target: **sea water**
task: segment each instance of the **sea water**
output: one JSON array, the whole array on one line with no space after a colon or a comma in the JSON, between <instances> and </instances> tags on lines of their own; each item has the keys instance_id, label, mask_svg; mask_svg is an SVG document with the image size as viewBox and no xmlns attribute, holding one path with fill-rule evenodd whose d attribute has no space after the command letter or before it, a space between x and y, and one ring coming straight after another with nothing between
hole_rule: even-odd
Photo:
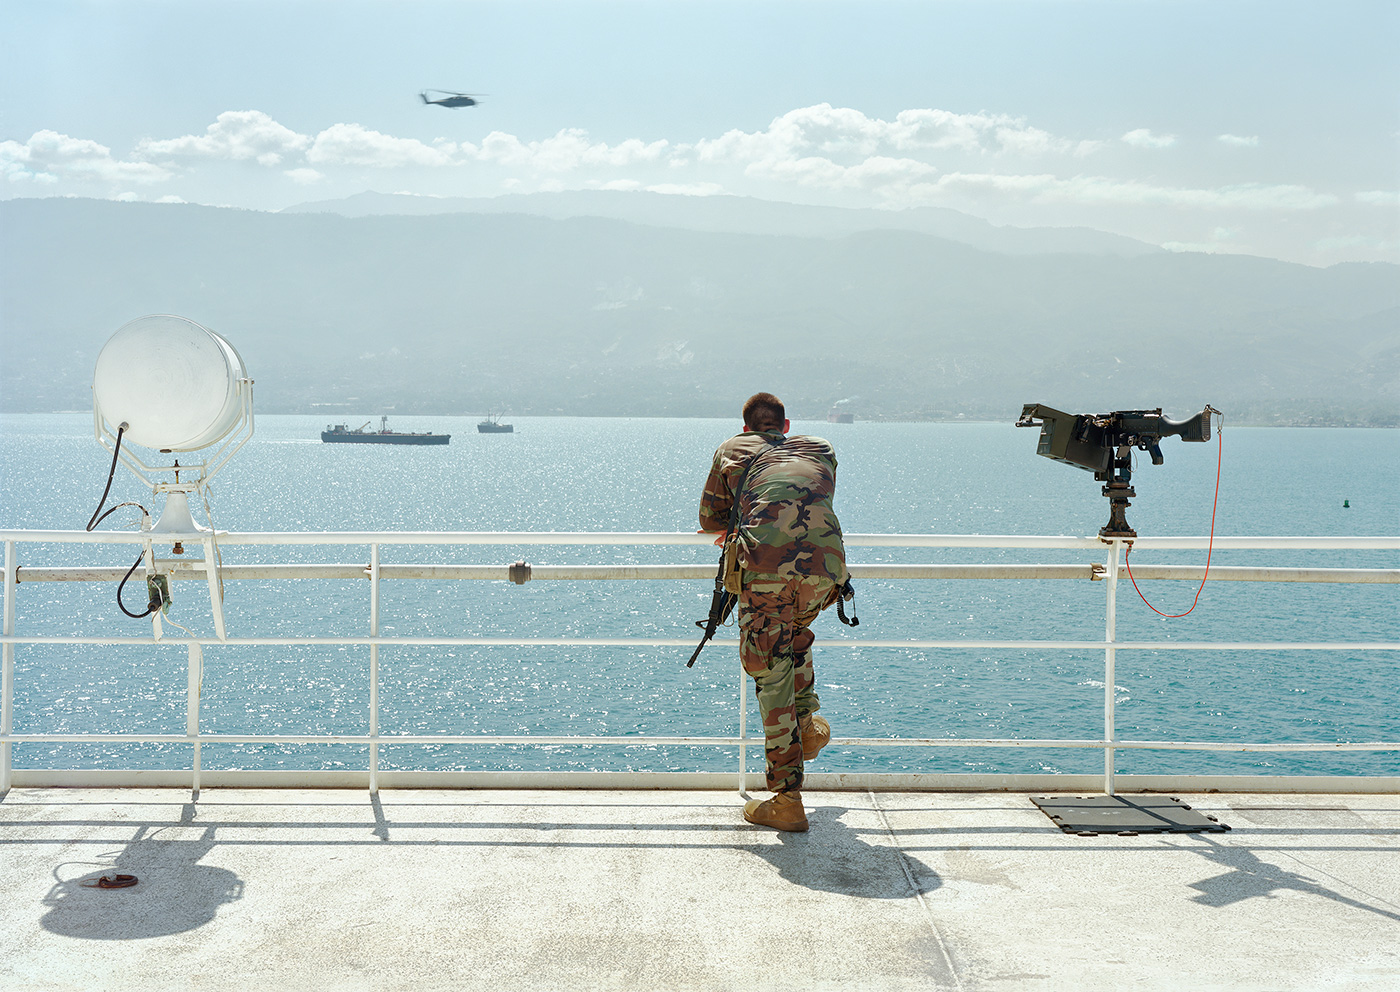
<instances>
[{"instance_id":1,"label":"sea water","mask_svg":"<svg viewBox=\"0 0 1400 992\"><path fill-rule=\"evenodd\" d=\"M474 419L397 417L396 430L451 432L450 446L322 445L323 417L259 416L253 437L209 487L212 523L223 531L691 531L712 451L737 425L720 420L516 418L514 435L478 435ZM830 610L817 621L816 673L823 712L839 737L1094 739L1103 735L1104 651L821 647L834 639L1101 640L1105 584L1073 580L861 581L855 605L862 626L844 629ZM380 648L380 733L734 736L742 682L733 646L710 646L688 670L689 647L389 646ZM1004 424L794 423L794 432L827 436L839 452L837 510L846 533L1094 535L1109 508L1091 474L1035 456L1036 432ZM1164 440L1165 465L1137 462L1129 521L1142 536L1207 535L1219 476L1216 535L1394 535L1400 532L1400 431L1236 428L1226 423L1222 445ZM1394 687L1400 651L1118 651L1115 682L1117 733L1123 739L1341 742L1400 739ZM712 582L626 581L530 582L395 580L382 584L382 636L693 638L708 606ZM13 729L19 733L184 733L187 651L178 641L157 646L16 646ZM199 716L205 733L365 734L370 723L368 646L207 646ZM1396 586L1208 582L1188 617L1163 619L1121 582L1117 615L1120 640L1395 641L1400 601ZM81 530L96 507L111 463L86 414L0 415L0 528ZM382 745L379 766L392 769L733 770L735 748L575 745ZM224 611L231 636L362 636L368 633L369 584L363 580L228 581ZM823 772L1094 772L1103 769L1097 750L830 747L819 760ZM1118 750L1115 766L1124 773L1399 774L1397 752L1254 754ZM383 546L382 563L712 564L713 547ZM114 583L20 583L17 633L141 636L151 625L120 613ZM189 744L15 744L15 767L189 767ZM205 744L205 768L364 768L365 744ZM1104 552L849 548L851 562L1077 562L1102 560ZM1395 552L1215 552L1210 563L1397 568ZM368 547L223 547L223 562L368 562ZM21 545L22 564L130 565L133 547L48 545ZM204 638L214 630L205 585L178 582L171 617ZM1191 606L1199 582L1150 582L1142 590L1165 614ZM1204 564L1205 551L1140 551L1132 564ZM153 498L120 467L108 503ZM132 526L139 512L126 507L104 521L102 529ZM144 608L144 589L127 585L128 608Z\"/></svg>"}]
</instances>

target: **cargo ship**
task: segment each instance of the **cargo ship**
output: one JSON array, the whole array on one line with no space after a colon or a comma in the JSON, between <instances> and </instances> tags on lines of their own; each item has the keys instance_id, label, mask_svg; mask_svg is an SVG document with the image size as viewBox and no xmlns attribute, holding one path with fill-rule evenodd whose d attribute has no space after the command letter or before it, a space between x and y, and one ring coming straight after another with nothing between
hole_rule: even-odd
<instances>
[{"instance_id":1,"label":"cargo ship","mask_svg":"<svg viewBox=\"0 0 1400 992\"><path fill-rule=\"evenodd\" d=\"M387 425L387 416L382 416L381 427L378 431L365 430L373 421L368 421L359 428L352 430L345 424L328 425L321 433L321 440L326 443L364 443L430 445L447 445L452 435L427 432L411 433L390 430Z\"/></svg>"}]
</instances>

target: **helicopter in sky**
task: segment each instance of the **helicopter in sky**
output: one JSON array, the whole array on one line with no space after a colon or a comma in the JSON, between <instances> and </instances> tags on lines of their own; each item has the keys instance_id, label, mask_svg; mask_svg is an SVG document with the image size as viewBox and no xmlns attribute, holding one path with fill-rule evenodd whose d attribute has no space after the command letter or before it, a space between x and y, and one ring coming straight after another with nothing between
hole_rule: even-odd
<instances>
[{"instance_id":1,"label":"helicopter in sky","mask_svg":"<svg viewBox=\"0 0 1400 992\"><path fill-rule=\"evenodd\" d=\"M430 89L419 93L424 104L437 105L449 108L470 107L479 103L475 98L484 94L469 94L452 91ZM441 98L435 99L428 98L430 93L442 94Z\"/></svg>"}]
</instances>

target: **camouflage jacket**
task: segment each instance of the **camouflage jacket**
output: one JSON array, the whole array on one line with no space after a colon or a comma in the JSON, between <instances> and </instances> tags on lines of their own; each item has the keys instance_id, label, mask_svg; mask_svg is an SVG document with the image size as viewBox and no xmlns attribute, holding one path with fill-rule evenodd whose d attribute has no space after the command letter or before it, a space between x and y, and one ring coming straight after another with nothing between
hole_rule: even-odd
<instances>
[{"instance_id":1,"label":"camouflage jacket","mask_svg":"<svg viewBox=\"0 0 1400 992\"><path fill-rule=\"evenodd\" d=\"M746 480L739 513L740 561L744 569L764 573L827 577L840 586L847 578L842 532L832 505L835 488L836 457L831 444L822 438L747 431L724 442L716 451L699 510L699 524L704 531L726 531L735 493L751 458L760 458ZM777 441L780 446L768 450Z\"/></svg>"}]
</instances>

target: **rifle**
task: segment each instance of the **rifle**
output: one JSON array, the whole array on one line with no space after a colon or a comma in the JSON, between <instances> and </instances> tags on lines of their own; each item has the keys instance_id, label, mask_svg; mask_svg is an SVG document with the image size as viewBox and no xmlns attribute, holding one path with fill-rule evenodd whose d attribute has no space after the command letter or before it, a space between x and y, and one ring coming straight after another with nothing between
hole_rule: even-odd
<instances>
[{"instance_id":1,"label":"rifle","mask_svg":"<svg viewBox=\"0 0 1400 992\"><path fill-rule=\"evenodd\" d=\"M705 646L715 635L717 627L725 623L737 604L739 598L724 588L724 557L722 552L709 614L707 620L695 621L696 626L703 628L704 632L702 639L687 663L687 667L692 667ZM853 627L860 624L859 618L855 616L847 617L843 607L843 601L853 601L856 592L849 578L840 590L835 602L839 619L845 625Z\"/></svg>"},{"instance_id":2,"label":"rifle","mask_svg":"<svg viewBox=\"0 0 1400 992\"><path fill-rule=\"evenodd\" d=\"M707 619L695 621L696 626L703 628L704 632L702 639L687 663L687 667L692 667L705 646L715 635L717 628L724 623L737 605L738 598L726 589L724 583L724 553L722 549L720 557L719 569L715 581L715 588Z\"/></svg>"}]
</instances>

